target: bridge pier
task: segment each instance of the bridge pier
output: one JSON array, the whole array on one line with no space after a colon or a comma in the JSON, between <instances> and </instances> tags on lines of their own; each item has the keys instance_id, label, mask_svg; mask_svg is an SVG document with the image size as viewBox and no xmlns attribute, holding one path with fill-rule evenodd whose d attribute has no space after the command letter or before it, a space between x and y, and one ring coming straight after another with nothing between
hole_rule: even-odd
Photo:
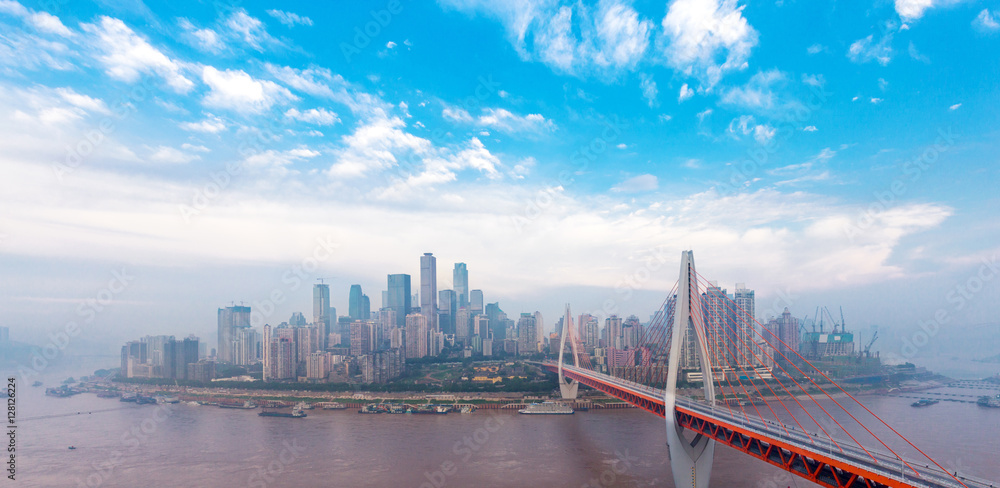
<instances>
[{"instance_id":1,"label":"bridge pier","mask_svg":"<svg viewBox=\"0 0 1000 488\"><path fill-rule=\"evenodd\" d=\"M695 332L695 341L698 347L701 369L703 373L703 387L706 400L715 405L714 382L707 346L702 338L707 337L704 330L704 320L692 320L692 314L701 314L701 307L697 305L697 281L692 251L683 251L682 256L674 320L671 333L667 384L664 396L668 451L674 483L677 488L708 488L713 461L716 441L700 434L689 440L684 434L684 428L678 424L675 411L677 377L682 346L689 328Z\"/></svg>"},{"instance_id":2,"label":"bridge pier","mask_svg":"<svg viewBox=\"0 0 1000 488\"><path fill-rule=\"evenodd\" d=\"M579 366L579 357L576 339L570 309L570 305L566 303L566 312L563 324L563 329L561 335L558 366L558 382L562 399L567 400L575 400L578 395L579 385L578 381L571 379L567 380L564 375L563 368L564 361L563 358L567 336L571 336L571 348L574 358L574 366Z\"/></svg>"}]
</instances>

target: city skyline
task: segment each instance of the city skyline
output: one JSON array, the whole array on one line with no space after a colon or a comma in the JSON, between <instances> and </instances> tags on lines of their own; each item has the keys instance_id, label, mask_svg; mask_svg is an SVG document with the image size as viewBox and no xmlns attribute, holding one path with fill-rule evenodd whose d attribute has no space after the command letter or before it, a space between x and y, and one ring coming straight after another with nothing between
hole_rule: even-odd
<instances>
[{"instance_id":1,"label":"city skyline","mask_svg":"<svg viewBox=\"0 0 1000 488\"><path fill-rule=\"evenodd\" d=\"M219 11L206 3L177 16L163 1L132 9L90 3L3 2L0 19L7 36L0 52L4 142L0 250L5 276L1 303L16 336L38 343L73 319L116 273L135 276L80 341L89 348L103 337L124 339L145 327L167 330L194 323L203 336L215 322L201 312L231 301L266 302L275 291L287 297L272 313L282 316L312 308L298 291L319 277L381 291L380 269L406 270L417 279L410 257L431 250L442 263L468 262L488 282L486 300L555 317L568 297L588 310L614 299L626 314L656 307L673 280L678 251L695 248L711 277L725 283L752 282L762 304L788 297L797 304L846 303L871 322L915 331L941 308L949 314L949 327L989 322L1000 312L995 281L1000 238L989 210L995 206L996 88L975 82L996 74L996 11L968 2L923 5L757 4L683 0L667 2L515 3L507 10L472 0L443 0L382 12L383 27L363 5L346 5L334 15L314 5L296 5L296 16L255 1ZM478 40L467 44L428 34L427 27ZM442 267L438 289L452 273Z\"/></svg>"}]
</instances>

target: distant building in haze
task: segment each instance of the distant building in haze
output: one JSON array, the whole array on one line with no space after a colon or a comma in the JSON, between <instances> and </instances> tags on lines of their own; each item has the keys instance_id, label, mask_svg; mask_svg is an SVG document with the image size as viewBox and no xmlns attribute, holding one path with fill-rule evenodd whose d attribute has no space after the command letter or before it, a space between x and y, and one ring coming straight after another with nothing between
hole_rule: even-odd
<instances>
[{"instance_id":1,"label":"distant building in haze","mask_svg":"<svg viewBox=\"0 0 1000 488\"><path fill-rule=\"evenodd\" d=\"M411 307L411 284L410 275L404 274L389 274L387 280L388 284L387 297L388 299L385 307L395 311L396 321L396 325L401 328L406 326L406 316L410 313Z\"/></svg>"},{"instance_id":2,"label":"distant building in haze","mask_svg":"<svg viewBox=\"0 0 1000 488\"><path fill-rule=\"evenodd\" d=\"M421 313L427 318L428 328L435 331L440 330L437 317L438 307L438 295L436 275L436 259L432 253L424 253L420 260L421 279L420 300Z\"/></svg>"},{"instance_id":3,"label":"distant building in haze","mask_svg":"<svg viewBox=\"0 0 1000 488\"><path fill-rule=\"evenodd\" d=\"M456 308L467 307L469 306L469 295L468 274L467 265L464 263L455 263L453 274L453 285L457 300Z\"/></svg>"},{"instance_id":4,"label":"distant building in haze","mask_svg":"<svg viewBox=\"0 0 1000 488\"><path fill-rule=\"evenodd\" d=\"M251 307L242 305L222 308L218 309L218 350L217 354L219 362L229 363L233 363L232 344L235 329L242 328L249 328L251 325Z\"/></svg>"}]
</instances>

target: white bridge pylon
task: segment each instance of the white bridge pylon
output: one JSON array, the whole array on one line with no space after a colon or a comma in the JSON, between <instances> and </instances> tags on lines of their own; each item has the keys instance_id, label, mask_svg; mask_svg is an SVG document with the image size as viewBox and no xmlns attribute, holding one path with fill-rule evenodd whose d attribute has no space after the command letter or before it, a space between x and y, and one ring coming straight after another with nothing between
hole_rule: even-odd
<instances>
[{"instance_id":1,"label":"white bridge pylon","mask_svg":"<svg viewBox=\"0 0 1000 488\"><path fill-rule=\"evenodd\" d=\"M707 336L701 316L702 311L698 299L697 276L695 270L693 251L682 251L680 271L669 355L667 382L665 393L665 414L668 443L668 450L675 486L679 488L708 488L716 441L699 434L689 441L684 435L684 428L677 424L675 413L677 380L681 351L689 328L694 331L700 359L700 367L702 372L705 398L711 405L715 405L714 382L707 345L704 340Z\"/></svg>"},{"instance_id":2,"label":"white bridge pylon","mask_svg":"<svg viewBox=\"0 0 1000 488\"><path fill-rule=\"evenodd\" d=\"M579 367L579 355L575 330L573 323L569 304L566 304L566 311L561 336L558 365L558 380L562 399L576 399L578 394L579 385L578 381L572 379L568 380L564 377L563 366L564 362L563 358L567 336L571 336L570 341L574 359L574 366Z\"/></svg>"}]
</instances>

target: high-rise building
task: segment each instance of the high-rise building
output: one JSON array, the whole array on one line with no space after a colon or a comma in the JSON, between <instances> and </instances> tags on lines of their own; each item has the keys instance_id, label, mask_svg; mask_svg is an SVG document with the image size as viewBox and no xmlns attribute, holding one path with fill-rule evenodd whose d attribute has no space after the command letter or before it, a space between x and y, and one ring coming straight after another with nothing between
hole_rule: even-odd
<instances>
[{"instance_id":1,"label":"high-rise building","mask_svg":"<svg viewBox=\"0 0 1000 488\"><path fill-rule=\"evenodd\" d=\"M489 321L487 317L483 314L479 314L474 317L473 322L474 324L473 329L474 333L480 337L483 340L491 338L491 333L489 325Z\"/></svg>"},{"instance_id":2,"label":"high-rise building","mask_svg":"<svg viewBox=\"0 0 1000 488\"><path fill-rule=\"evenodd\" d=\"M500 308L498 302L496 303L487 304L485 308L485 314L490 324L492 338L500 345L506 338L505 324L508 316Z\"/></svg>"},{"instance_id":3,"label":"high-rise building","mask_svg":"<svg viewBox=\"0 0 1000 488\"><path fill-rule=\"evenodd\" d=\"M455 317L457 310L457 296L454 290L441 290L439 293L439 314L438 318L441 331L446 334L455 334Z\"/></svg>"},{"instance_id":4,"label":"high-rise building","mask_svg":"<svg viewBox=\"0 0 1000 488\"><path fill-rule=\"evenodd\" d=\"M612 315L605 319L605 329L607 336L607 343L605 347L619 349L623 349L622 338L622 319L616 315Z\"/></svg>"},{"instance_id":5,"label":"high-rise building","mask_svg":"<svg viewBox=\"0 0 1000 488\"><path fill-rule=\"evenodd\" d=\"M372 321L355 320L351 325L350 346L350 354L354 356L359 356L367 354L372 351Z\"/></svg>"},{"instance_id":6,"label":"high-rise building","mask_svg":"<svg viewBox=\"0 0 1000 488\"><path fill-rule=\"evenodd\" d=\"M435 331L440 330L437 317L438 307L437 301L438 297L436 274L436 259L432 253L424 253L420 260L421 279L420 300L421 313L427 318L428 328Z\"/></svg>"},{"instance_id":7,"label":"high-rise building","mask_svg":"<svg viewBox=\"0 0 1000 488\"><path fill-rule=\"evenodd\" d=\"M232 348L232 343L234 336L234 329L241 328L249 328L251 325L251 308L248 306L237 306L227 307L218 309L218 350L217 355L220 362L230 363L233 361Z\"/></svg>"},{"instance_id":8,"label":"high-rise building","mask_svg":"<svg viewBox=\"0 0 1000 488\"><path fill-rule=\"evenodd\" d=\"M365 320L369 317L363 317L364 301L364 297L361 286L358 283L350 286L349 301L349 317L353 320Z\"/></svg>"},{"instance_id":9,"label":"high-rise building","mask_svg":"<svg viewBox=\"0 0 1000 488\"><path fill-rule=\"evenodd\" d=\"M453 285L457 298L457 303L456 308L467 307L469 306L469 295L468 274L467 265L464 263L455 263L453 274Z\"/></svg>"},{"instance_id":10,"label":"high-rise building","mask_svg":"<svg viewBox=\"0 0 1000 488\"><path fill-rule=\"evenodd\" d=\"M521 313L520 317L517 324L518 351L520 355L527 355L535 353L537 349L536 345L537 337L535 317L532 313Z\"/></svg>"},{"instance_id":11,"label":"high-rise building","mask_svg":"<svg viewBox=\"0 0 1000 488\"><path fill-rule=\"evenodd\" d=\"M758 335L755 317L755 295L754 290L747 289L744 283L737 283L733 300L735 304L736 316L735 324L737 344L739 352L736 356L740 365L751 367L757 365L753 358L754 340ZM798 330L796 329L793 334L796 342L795 350L798 346Z\"/></svg>"},{"instance_id":12,"label":"high-rise building","mask_svg":"<svg viewBox=\"0 0 1000 488\"><path fill-rule=\"evenodd\" d=\"M301 312L294 312L289 319L288 323L290 326L297 327L306 326L308 323L303 313ZM329 296L327 293L327 303L329 303ZM315 309L315 299L314 301L314 311ZM314 294L314 300L315 298L315 292ZM314 319L315 322L315 316Z\"/></svg>"},{"instance_id":13,"label":"high-rise building","mask_svg":"<svg viewBox=\"0 0 1000 488\"><path fill-rule=\"evenodd\" d=\"M600 338L599 329L599 322L597 317L587 313L579 315L580 338L584 345L591 347L598 347Z\"/></svg>"},{"instance_id":14,"label":"high-rise building","mask_svg":"<svg viewBox=\"0 0 1000 488\"><path fill-rule=\"evenodd\" d=\"M426 317L422 314L411 314L406 317L406 329L405 333L406 351L406 359L426 357L428 354L428 329Z\"/></svg>"},{"instance_id":15,"label":"high-rise building","mask_svg":"<svg viewBox=\"0 0 1000 488\"><path fill-rule=\"evenodd\" d=\"M395 311L396 321L396 325L401 328L406 326L406 316L410 313L411 307L411 284L410 275L404 274L390 274L388 277L387 303L385 307Z\"/></svg>"},{"instance_id":16,"label":"high-rise building","mask_svg":"<svg viewBox=\"0 0 1000 488\"><path fill-rule=\"evenodd\" d=\"M478 314L482 314L484 311L484 299L482 290L470 290L470 302L469 306L471 311L473 315Z\"/></svg>"},{"instance_id":17,"label":"high-rise building","mask_svg":"<svg viewBox=\"0 0 1000 488\"><path fill-rule=\"evenodd\" d=\"M288 339L280 337L273 337L269 346L269 370L264 374L267 381L277 380L294 379L296 369L295 352L293 342Z\"/></svg>"},{"instance_id":18,"label":"high-rise building","mask_svg":"<svg viewBox=\"0 0 1000 488\"><path fill-rule=\"evenodd\" d=\"M255 330L251 328L243 328L234 330L234 335L231 347L233 356L232 360L233 364L243 366L251 365L257 362L262 356L260 349L260 345L262 341L259 333Z\"/></svg>"},{"instance_id":19,"label":"high-rise building","mask_svg":"<svg viewBox=\"0 0 1000 488\"><path fill-rule=\"evenodd\" d=\"M545 343L544 324L542 313L537 310L534 314L535 319L536 337L536 343Z\"/></svg>"},{"instance_id":20,"label":"high-rise building","mask_svg":"<svg viewBox=\"0 0 1000 488\"><path fill-rule=\"evenodd\" d=\"M471 331L473 315L468 307L463 307L458 309L455 320L456 326L455 337L455 341L463 345L467 345L469 339L473 333Z\"/></svg>"},{"instance_id":21,"label":"high-rise building","mask_svg":"<svg viewBox=\"0 0 1000 488\"><path fill-rule=\"evenodd\" d=\"M786 365L797 358L796 354L800 347L799 320L791 315L786 306L781 316L771 320L766 326L769 331L763 333L764 339L773 346L773 361Z\"/></svg>"},{"instance_id":22,"label":"high-rise building","mask_svg":"<svg viewBox=\"0 0 1000 488\"><path fill-rule=\"evenodd\" d=\"M362 320L371 320L371 308L369 296L363 293L362 298L362 303L361 312Z\"/></svg>"},{"instance_id":23,"label":"high-rise building","mask_svg":"<svg viewBox=\"0 0 1000 488\"><path fill-rule=\"evenodd\" d=\"M333 324L336 319L331 313L330 292L328 284L315 284L313 291L313 325L319 329L320 341L320 347L325 349L327 336L333 331ZM290 325L298 325L289 320Z\"/></svg>"}]
</instances>

